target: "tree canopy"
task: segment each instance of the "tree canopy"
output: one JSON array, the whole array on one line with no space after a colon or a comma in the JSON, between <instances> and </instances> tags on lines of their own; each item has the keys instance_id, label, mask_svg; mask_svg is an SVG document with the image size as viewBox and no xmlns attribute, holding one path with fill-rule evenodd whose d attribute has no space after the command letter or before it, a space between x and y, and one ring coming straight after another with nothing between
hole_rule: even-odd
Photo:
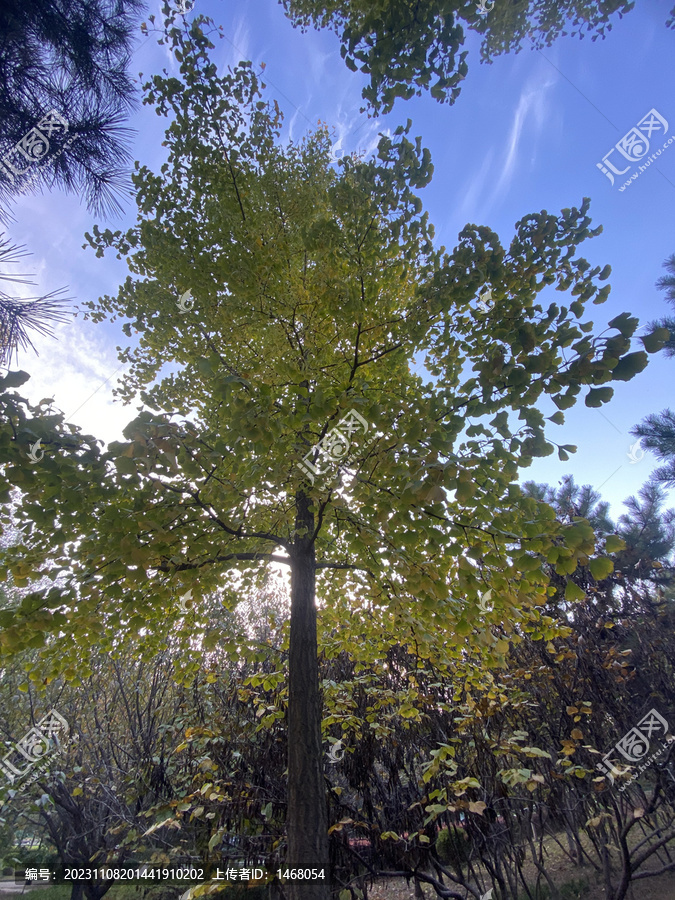
<instances>
[{"instance_id":1,"label":"tree canopy","mask_svg":"<svg viewBox=\"0 0 675 900\"><path fill-rule=\"evenodd\" d=\"M5 501L16 484L22 497L3 513L21 532L21 540L5 552L4 568L17 582L43 570L60 584L30 590L16 607L0 613L2 653L43 647L43 666L31 678L89 675L92 648L117 653L127 643L152 656L178 640L186 651L178 664L186 678L210 649L236 655L237 641L200 612L199 598L216 592L227 609L248 597L272 563L290 570L291 611L288 658L288 865L327 867L327 830L318 659L348 652L355 665L373 664L397 646L434 665L449 665L475 651L486 668L505 662L511 639L531 622L548 641L562 632L539 608L549 589L548 564L563 581L568 604L585 596L571 575L583 565L599 580L612 570L610 538L598 551L592 527L581 515L562 522L551 507L520 490L518 473L535 458L555 452L540 404L552 402L550 421L559 425L580 396L593 408L612 398L610 382L630 380L665 341L660 335L643 338L645 350L629 352L638 319L622 312L599 334L586 314L587 303L601 304L609 295L609 266L590 265L579 247L601 230L591 228L588 199L555 215L544 211L523 217L506 247L489 227L466 225L452 254L437 245L419 194L433 175L430 155L407 123L381 139L374 158L347 157L332 166L328 134L320 129L297 143L280 141L281 115L248 63L219 77L204 18L167 33L181 76L155 75L146 86L146 101L167 117L167 160L157 174L142 166L135 175L139 221L126 232L94 229L87 239L100 257L110 248L127 259L131 274L116 294L90 304L93 320L120 318L136 345L118 349L130 368L118 393L129 402L138 396L145 406L108 450L6 390L0 440L8 465L2 475ZM290 897L325 900L329 886L295 884ZM38 467L26 458L28 441L40 436L46 453ZM194 617L182 617L178 597L190 589L196 598ZM495 304L486 312L475 299L487 281ZM497 599L487 614L479 601L489 589ZM20 386L24 376L14 373L2 387Z\"/></svg>"},{"instance_id":2,"label":"tree canopy","mask_svg":"<svg viewBox=\"0 0 675 900\"><path fill-rule=\"evenodd\" d=\"M362 570L379 599L393 589L393 571L412 579L432 610L445 598L443 622L465 620L465 612L443 596L450 572L458 579L459 593L475 597L483 583L475 566L458 563L462 550L475 544L486 552L485 566L504 567L502 589L528 554L529 537L519 551L494 552L494 537L512 547L516 522L533 508L513 485L519 466L554 449L544 436L545 418L533 404L548 395L559 408L552 421L560 422L585 385L587 406L609 401L611 378L626 380L646 365L646 353L626 353L638 321L625 313L612 320L613 336L591 337L592 323L581 321L586 300L602 303L610 289L598 285L610 272L574 256L581 242L592 235L587 202L560 215L533 214L520 221L508 250L488 228L467 225L452 256L432 246L433 230L413 189L429 182L430 155L401 128L394 139L382 138L376 160L344 159L338 172L330 164L327 136L321 132L285 149L277 141L279 114L260 99L257 79L247 65L222 79L214 78L206 53L208 39L193 25L194 50L174 31L185 79L154 77L147 98L177 118L168 131L169 159L160 176L143 169L138 173L139 225L125 233L95 230L90 239L100 255L108 245L129 256L133 273L115 298L106 296L91 310L95 318L125 316L125 331L140 331L139 347L121 352L132 368L120 395L130 400L137 389L147 408L127 429L128 444L113 446L106 457L109 475L90 496L92 506L105 505L98 536L84 539L115 557L117 576L137 567L213 588L212 571L270 559L286 561L296 525L292 495L307 492L320 527L314 537L325 553L325 565L350 580L350 571ZM349 490L308 485L297 462L353 406L368 423L375 438L349 458ZM135 507L149 509L135 495L158 507L133 541L127 529ZM484 272L497 303L488 317L473 307ZM541 302L540 294L550 287L574 294L570 306ZM174 592L168 586L141 601L143 613ZM180 313L176 299L189 288L196 302L186 315ZM434 579L426 581L415 560L434 557ZM414 359L425 358L432 381L414 373ZM344 596L326 577L327 601ZM393 534L403 537L404 551L390 545ZM204 138L204 121L221 123ZM129 494L131 507L108 501ZM167 364L175 371L151 384ZM520 425L510 424L509 409L520 418ZM346 557L360 561L346 570Z\"/></svg>"},{"instance_id":3,"label":"tree canopy","mask_svg":"<svg viewBox=\"0 0 675 900\"><path fill-rule=\"evenodd\" d=\"M536 49L549 46L561 36L589 36L594 41L612 29L612 19L621 18L635 6L633 0L564 0L530 0L520 3L490 2L482 4L488 14L482 14L478 3L463 3L456 0L425 0L413 3L404 0L280 0L293 24L304 29L311 25L317 28L329 28L340 37L342 58L352 71L360 70L371 78L362 96L376 112L390 112L397 97L408 99L427 90L440 102L453 104L459 96L462 82L468 74L468 51L462 49L466 38L465 29L481 36L480 60L489 63L503 53L520 51L528 42ZM674 8L666 25L675 26Z\"/></svg>"}]
</instances>

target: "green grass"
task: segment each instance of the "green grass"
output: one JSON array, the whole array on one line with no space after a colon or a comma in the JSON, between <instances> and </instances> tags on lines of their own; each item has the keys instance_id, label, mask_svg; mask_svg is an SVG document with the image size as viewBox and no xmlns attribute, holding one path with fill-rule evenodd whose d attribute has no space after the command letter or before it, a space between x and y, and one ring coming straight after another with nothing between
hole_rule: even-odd
<instances>
[{"instance_id":1,"label":"green grass","mask_svg":"<svg viewBox=\"0 0 675 900\"><path fill-rule=\"evenodd\" d=\"M170 900L179 898L192 884L187 884L180 886L166 884L147 887L124 884L114 884L105 896L103 900ZM220 900L268 900L269 895L266 887L256 886L257 887L225 886L217 895ZM48 885L40 889L40 900L70 900L72 888L70 884ZM22 885L17 885L17 895L21 892ZM7 894L7 900L13 897L13 894Z\"/></svg>"},{"instance_id":2,"label":"green grass","mask_svg":"<svg viewBox=\"0 0 675 900\"><path fill-rule=\"evenodd\" d=\"M559 886L559 892L560 900L584 900L587 896L590 885L586 878L574 879ZM531 896L526 893L519 894L518 900L546 900L550 900L551 894L550 889L546 883L542 883L536 893L534 887L530 887ZM501 896L498 889L493 895L493 900L501 900Z\"/></svg>"}]
</instances>

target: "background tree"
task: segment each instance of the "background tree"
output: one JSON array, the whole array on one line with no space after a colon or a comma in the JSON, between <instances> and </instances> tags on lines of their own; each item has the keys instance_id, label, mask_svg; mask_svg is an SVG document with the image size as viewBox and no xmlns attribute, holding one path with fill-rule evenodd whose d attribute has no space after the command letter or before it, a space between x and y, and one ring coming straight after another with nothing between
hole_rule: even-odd
<instances>
[{"instance_id":1,"label":"background tree","mask_svg":"<svg viewBox=\"0 0 675 900\"><path fill-rule=\"evenodd\" d=\"M525 625L513 635L506 664L500 671L487 671L474 647L448 666L430 666L414 654L392 649L385 662L357 670L347 654L331 662L324 689L330 729L342 728L346 752L342 761L330 767L336 833L342 836L338 876L350 872L354 888L363 877L384 871L431 885L438 897L456 897L459 886L479 898L490 884L505 897L563 895L552 860L562 851L570 859L569 869L604 880L606 897L624 898L631 883L672 870L673 864L663 844L674 835L675 800L662 756L631 787L617 794L631 773L612 787L594 768L599 758L653 706L670 720L675 699L672 682L674 510L663 510L663 493L650 484L627 502L628 511L614 526L598 493L566 476L560 489L527 483L527 494L550 497L562 522L579 521L580 506L595 520L603 548L610 547L615 570L608 573L603 555L592 558L568 577L582 590L578 601L565 599L567 579L546 563L551 581L542 621L556 621L559 631L547 640L536 626Z\"/></svg>"},{"instance_id":2,"label":"background tree","mask_svg":"<svg viewBox=\"0 0 675 900\"><path fill-rule=\"evenodd\" d=\"M675 487L675 413L670 409L665 409L661 413L648 415L642 423L634 428L632 433L644 440L644 447L654 452L658 459L662 460L665 464L655 470L652 476L655 481L668 487ZM666 291L666 300L675 308L675 254L663 263L668 273L657 281L657 287ZM669 332L670 336L664 346L664 353L670 357L675 356L675 316L666 315L652 324L652 326Z\"/></svg>"},{"instance_id":3,"label":"background tree","mask_svg":"<svg viewBox=\"0 0 675 900\"><path fill-rule=\"evenodd\" d=\"M554 488L549 485L528 481L523 484L523 490L526 495L548 503L555 509L561 519L571 522L575 517L580 517L585 519L592 525L597 536L601 536L614 532L614 524L609 518L609 504L601 499L601 495L589 485L577 486L572 475L567 475L562 478L558 488Z\"/></svg>"},{"instance_id":4,"label":"background tree","mask_svg":"<svg viewBox=\"0 0 675 900\"><path fill-rule=\"evenodd\" d=\"M293 24L305 29L310 25L330 28L340 37L342 55L351 71L359 69L370 77L370 84L363 90L363 97L375 111L390 112L397 97L408 99L426 90L439 101L453 104L459 95L462 83L468 72L467 51L461 51L467 28L482 35L481 60L488 63L504 52L519 52L527 40L536 49L549 46L561 35L591 35L594 41L612 28L611 18L620 18L635 6L626 0L563 0L529 0L525 2L499 2L487 4L489 15L480 15L477 3L464 3L457 0L423 0L415 3L397 0L280 0ZM667 25L675 26L675 8Z\"/></svg>"},{"instance_id":5,"label":"background tree","mask_svg":"<svg viewBox=\"0 0 675 900\"><path fill-rule=\"evenodd\" d=\"M200 658L198 670L188 682L175 678L181 649L175 646L141 663L133 638L118 645L112 655L92 656L89 673L82 670L72 682L48 678L35 649L11 658L0 672L0 733L10 747L46 709L55 708L71 723L69 743L37 781L17 795L21 782L11 787L2 777L0 786L0 836L7 829L7 844L0 843L0 858L21 858L26 851L11 843L10 827L54 850L53 865L81 867L150 864L180 868L264 858L271 872L285 861L283 830L285 807L285 736L281 721L270 728L270 709L286 707L283 642L288 629L286 600L276 579L268 579L252 603L230 613L215 596L203 599L202 606L221 627L227 627L241 650L236 659L214 649ZM73 884L73 897L101 898L112 885L108 880L99 884ZM47 850L41 851L25 864L44 866ZM20 600L18 588L12 588L13 604Z\"/></svg>"},{"instance_id":6,"label":"background tree","mask_svg":"<svg viewBox=\"0 0 675 900\"><path fill-rule=\"evenodd\" d=\"M144 0L4 0L0 8L0 159L28 134L49 111L54 110L69 123L68 135L77 137L61 155L52 154L39 170L37 183L46 186L57 184L71 191L83 191L90 207L100 213L121 208L118 197L130 157L122 123L134 101L133 81L128 72L134 32ZM36 165L17 155L22 170L27 169L24 177L9 175L5 168L0 169L0 202L4 207L38 170Z\"/></svg>"},{"instance_id":7,"label":"background tree","mask_svg":"<svg viewBox=\"0 0 675 900\"><path fill-rule=\"evenodd\" d=\"M656 283L657 288L666 291L666 301L672 305L675 311L675 254L673 254L662 264L667 271L667 274L658 279ZM675 315L666 315L653 323L659 327L667 329L670 333L670 337L666 342L664 348L665 355L671 357L675 356Z\"/></svg>"},{"instance_id":8,"label":"background tree","mask_svg":"<svg viewBox=\"0 0 675 900\"><path fill-rule=\"evenodd\" d=\"M34 836L43 835L56 850L61 867L126 866L133 860L167 862L172 844L169 835L157 834L145 837L149 825L148 810L171 797L173 752L180 741L171 727L180 709L187 705L185 693L171 677L173 662L169 654L158 655L147 665L134 659L131 652L119 652L115 658L92 658L90 673L70 683L58 678L45 687L45 679L39 679L40 663L34 651L15 659L3 675L0 693L0 708L7 742L17 741L47 710L56 709L71 726L63 750L52 758L44 757L47 766L36 781L17 794L22 782L9 788L3 777L0 790L5 799L3 816L18 817L17 822ZM85 895L90 900L100 900L115 882L108 880L73 883L72 900Z\"/></svg>"},{"instance_id":9,"label":"background tree","mask_svg":"<svg viewBox=\"0 0 675 900\"><path fill-rule=\"evenodd\" d=\"M563 787L547 775L547 783L552 789L546 800L551 815L565 823L572 857L591 864L603 877L606 895L618 900L626 896L630 883L674 869L664 844L675 835L675 796L664 768L664 756L650 766L633 787L624 787L630 771L614 785L593 771L599 750L606 751L653 707L670 720L675 699L672 683L673 588L675 584L675 511L664 509L665 493L649 482L636 497L630 497L616 527L607 520L603 542L615 565L612 572L604 573L591 560L570 576L583 591L583 599L572 604L565 601L565 585L550 565L551 589L546 611L570 625L570 632L551 643L524 641L513 649L511 691L517 681L538 699L527 715L536 711L537 747L562 748L568 772L577 776ZM565 478L565 493L580 497L591 492L588 486L581 489ZM561 517L571 514L565 501L558 507ZM559 493L545 485L537 486L551 497Z\"/></svg>"},{"instance_id":10,"label":"background tree","mask_svg":"<svg viewBox=\"0 0 675 900\"><path fill-rule=\"evenodd\" d=\"M584 589L584 601L565 602L564 581L547 565L555 592L546 602L546 613L561 622L544 636L528 627L511 635L495 622L488 627L512 640L505 667L497 673L484 666L479 646L465 645L461 658L440 663L393 645L384 659L369 663L342 649L344 626L323 634L320 662L324 707L323 736L343 746L326 771L330 813L331 866L337 887L366 898L370 880L387 874L429 885L438 897L453 897L459 888L478 899L491 884L509 898L549 886L555 898L558 875L551 863L551 850L563 848L579 873L605 874L608 898L620 900L633 880L673 867L660 845L671 834L675 818L666 773L653 766L625 795L599 788L595 764L600 755L653 704L668 716L672 698L672 608L659 595L672 590L673 516L650 499L642 505L633 499L618 528L606 519L603 544L618 530L627 545L611 553L616 571L596 582L585 565L571 575ZM133 633L116 645L116 660L95 659L83 684L50 684L44 704L65 710L81 738L68 759L30 790L38 805L24 812L17 832L40 836L47 816L56 823L56 844L67 844L68 853L114 864L153 861L161 865L263 859L271 871L284 863L285 732L281 726L287 703L287 605L281 587L269 581L255 598L230 613L216 595L201 598L198 612L208 612L207 635L217 628L241 649L236 658L217 646L202 655L190 684L172 686L169 662L182 665L178 645L146 665L138 662ZM7 737L17 737L37 702L32 692L17 694L18 678L5 675L0 682L1 722L19 721ZM579 499L593 495L588 517L605 507L587 485L580 489L567 477L561 490L532 484L528 493L559 496L559 516L565 524L578 520ZM36 687L46 681L44 666L34 652L23 663ZM640 827L640 845L619 839ZM650 572L670 575L670 582L652 583ZM106 810L96 828L92 816ZM631 877L623 884L623 862ZM641 819L630 811L649 810ZM608 841L618 848L607 856Z\"/></svg>"},{"instance_id":11,"label":"background tree","mask_svg":"<svg viewBox=\"0 0 675 900\"><path fill-rule=\"evenodd\" d=\"M2 647L17 652L54 629L59 636L42 650L56 670L76 671L95 645L115 648L122 635L144 631L139 651L153 655L166 645L177 613L177 593L191 588L198 597L216 592L233 608L272 562L290 568L291 600L288 666L288 865L328 870L327 812L317 648L328 634L332 653L346 648L357 661L381 659L392 646L413 647L420 658L450 661L476 640L487 668L505 658L509 634L540 614L532 608L547 584L539 556L555 552L559 572L571 572L594 552L594 535L587 522L559 523L550 507L523 496L515 481L520 467L552 451L537 404L547 394L559 408L557 423L587 385L586 405L598 406L612 397L611 379L628 380L647 365L647 354L627 352L638 321L625 313L612 319L612 335L595 338L582 318L586 301L604 302L609 271L578 257L579 245L591 235L588 201L557 216L544 212L523 218L508 249L488 228L466 227L452 256L433 246L433 231L415 192L431 179L430 153L408 138L410 124L381 139L376 159L346 158L332 168L328 135L321 131L297 145L281 146L279 110L262 100L256 78L248 64L221 78L208 55L212 46L198 18L186 33L168 28L182 77L153 77L146 98L173 119L167 130L168 159L159 176L143 167L137 175L139 223L126 233L95 230L88 240L101 256L109 246L128 259L135 277L91 307L94 319L122 316L140 333L138 348L119 351L131 367L119 394L129 401L138 393L147 408L125 430L125 438L101 458L77 433L70 438L80 457L51 456L44 477L24 476L25 500L13 511L22 527L22 542L7 558L9 572L40 572L39 561L58 560L68 583L64 588L30 591L18 609L0 614ZM176 630L191 654L217 646L234 653L237 645L223 629L208 630L195 650L196 620ZM491 587L500 599L486 619L499 625L472 637L482 592ZM335 426L349 429L353 410L368 433L327 450ZM330 888L326 883L290 885L291 900L326 900ZM486 275L493 286L494 310L484 316L472 303ZM573 294L569 307L539 297L548 288ZM53 482L61 467L78 486L88 477L86 493ZM323 470L312 483L297 464L304 455ZM6 428L12 474L22 464ZM194 306L181 313L177 300L190 290ZM432 381L416 374L413 361L423 359ZM61 419L52 424L55 447L60 443ZM13 399L13 416L25 415L23 403Z\"/></svg>"},{"instance_id":12,"label":"background tree","mask_svg":"<svg viewBox=\"0 0 675 900\"><path fill-rule=\"evenodd\" d=\"M55 0L49 3L44 0L5 0L0 9L0 220L9 220L9 204L31 184L84 191L89 207L100 214L121 208L119 198L130 156L126 143L127 131L121 124L134 103L134 82L128 73L133 36L144 0ZM28 332L50 333L50 325L62 319L60 290L28 302L8 295L0 292L0 365L9 365L13 354L32 345ZM21 144L23 152L13 149L28 135L29 142L39 122L54 109L62 123L42 129L50 146L47 152L43 139ZM0 263L13 262L23 254L0 236ZM0 280L26 283L24 278L1 273Z\"/></svg>"}]
</instances>

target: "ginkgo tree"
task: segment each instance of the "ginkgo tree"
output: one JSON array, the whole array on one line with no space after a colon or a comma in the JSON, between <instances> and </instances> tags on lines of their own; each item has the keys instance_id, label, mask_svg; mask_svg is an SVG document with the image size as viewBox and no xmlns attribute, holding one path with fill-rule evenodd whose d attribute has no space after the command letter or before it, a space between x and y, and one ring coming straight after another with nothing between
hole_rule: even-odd
<instances>
[{"instance_id":1,"label":"ginkgo tree","mask_svg":"<svg viewBox=\"0 0 675 900\"><path fill-rule=\"evenodd\" d=\"M350 70L359 70L370 79L361 94L374 112L390 112L397 98L409 99L426 91L439 102L452 104L457 100L468 72L469 51L462 49L468 36L479 34L481 39L480 52L481 62L491 63L505 52L519 52L528 45L537 50L550 46L560 37L569 35L596 40L612 30L612 24L634 8L632 0L522 0L510 3L481 0L473 4L457 0L333 0L279 0L293 25L306 30L310 24L317 28L327 28L339 35L341 56ZM674 9L666 22L667 28L675 25Z\"/></svg>"},{"instance_id":2,"label":"ginkgo tree","mask_svg":"<svg viewBox=\"0 0 675 900\"><path fill-rule=\"evenodd\" d=\"M130 367L118 392L125 401L139 396L145 406L105 454L89 443L77 458L70 446L82 440L61 425L44 434L46 489L26 455L31 419L11 431L22 401L13 399L1 434L17 472L23 459L25 498L9 512L24 537L5 558L8 572L38 575L40 560L62 575L60 586L28 592L18 608L0 613L3 653L42 643L51 668L76 679L93 645L114 652L126 637L148 654L183 636L188 673L191 658L215 648L238 652L225 630L199 633L199 597L217 593L230 608L249 595L262 569L279 565L290 571L287 866L328 872L328 829L318 662L317 610L333 636L329 651L374 657L398 643L425 659L457 659L468 646L480 649L485 666L499 664L518 623L541 616L535 607L547 589L543 559L566 575L594 554L594 532L583 518L561 524L550 507L524 495L516 484L520 468L554 451L540 405L555 404L550 420L558 424L583 391L588 406L599 406L613 396L609 381L628 380L647 364L646 351L629 352L638 320L622 313L597 337L584 306L607 299L609 267L592 267L577 250L592 235L587 201L556 216L543 211L520 220L508 248L488 227L466 226L452 255L438 246L418 193L433 176L430 156L406 125L381 138L375 158L348 157L333 165L328 135L321 128L297 144L281 141L282 118L248 63L219 77L205 18L181 29L168 24L166 37L180 66L180 76L153 76L145 100L170 119L166 133L167 159L158 174L140 166L135 176L139 222L126 232L94 229L88 240L100 257L109 247L127 259L131 274L117 293L90 304L93 320L120 318L137 343L119 351ZM329 877L287 885L292 899L327 900ZM191 589L195 615L186 618L178 600ZM662 335L642 339L648 352L662 346ZM70 489L61 489L54 474L63 465ZM475 303L489 285L492 305ZM611 563L596 559L598 578ZM479 603L491 589L491 609ZM569 600L580 591L570 579Z\"/></svg>"}]
</instances>

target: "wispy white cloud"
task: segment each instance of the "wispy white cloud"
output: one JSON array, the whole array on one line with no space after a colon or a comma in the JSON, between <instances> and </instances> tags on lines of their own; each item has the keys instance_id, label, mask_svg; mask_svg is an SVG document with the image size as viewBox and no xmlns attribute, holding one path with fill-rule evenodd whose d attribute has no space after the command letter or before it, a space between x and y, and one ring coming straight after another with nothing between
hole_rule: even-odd
<instances>
[{"instance_id":1,"label":"wispy white cloud","mask_svg":"<svg viewBox=\"0 0 675 900\"><path fill-rule=\"evenodd\" d=\"M390 129L382 127L381 123L368 118L363 114L363 121L359 121L353 109L344 111L338 107L336 117L327 123L333 139L333 151L336 158L349 154L355 151L368 157L376 149L381 131L389 135L391 134Z\"/></svg>"},{"instance_id":2,"label":"wispy white cloud","mask_svg":"<svg viewBox=\"0 0 675 900\"><path fill-rule=\"evenodd\" d=\"M306 119L299 109L297 107L288 121L287 127L288 131L288 139L293 142L297 142L307 130L308 124ZM299 129L299 134L296 130L297 125Z\"/></svg>"},{"instance_id":3,"label":"wispy white cloud","mask_svg":"<svg viewBox=\"0 0 675 900\"><path fill-rule=\"evenodd\" d=\"M511 122L507 137L503 142L493 143L488 147L477 172L464 177L461 204L453 213L453 218L463 221L483 222L490 218L494 209L509 192L516 177L522 177L523 166L533 170L536 164L541 136L549 129L554 107L550 102L548 96L549 89L556 84L556 79L551 77L544 79L541 72L536 72L523 87Z\"/></svg>"},{"instance_id":4,"label":"wispy white cloud","mask_svg":"<svg viewBox=\"0 0 675 900\"><path fill-rule=\"evenodd\" d=\"M234 20L234 27L224 32L224 38L228 46L224 58L219 75L222 76L227 73L228 67L233 68L243 60L251 59L251 52L250 31L245 15L239 15Z\"/></svg>"},{"instance_id":5,"label":"wispy white cloud","mask_svg":"<svg viewBox=\"0 0 675 900\"><path fill-rule=\"evenodd\" d=\"M462 200L456 212L457 218L461 220L482 221L485 217L482 213L478 216L480 198L485 197L485 188L493 173L495 152L494 147L491 147L485 157L478 172L469 182L465 182L463 186Z\"/></svg>"},{"instance_id":6,"label":"wispy white cloud","mask_svg":"<svg viewBox=\"0 0 675 900\"><path fill-rule=\"evenodd\" d=\"M304 83L309 90L311 85L310 97L314 92L314 88L322 85L326 83L327 77L330 77L331 73L327 65L336 55L334 52L323 50L308 43L307 51L307 59L309 63L309 71L311 78L307 78Z\"/></svg>"},{"instance_id":7,"label":"wispy white cloud","mask_svg":"<svg viewBox=\"0 0 675 900\"><path fill-rule=\"evenodd\" d=\"M504 163L496 185L491 190L494 200L500 199L508 190L516 172L517 163L525 158L530 158L531 154L524 155L521 146L526 127L530 126L527 130L527 138L533 148L546 123L549 107L546 102L547 91L556 82L551 78L542 83L540 78L531 79L522 90L506 144Z\"/></svg>"}]
</instances>

